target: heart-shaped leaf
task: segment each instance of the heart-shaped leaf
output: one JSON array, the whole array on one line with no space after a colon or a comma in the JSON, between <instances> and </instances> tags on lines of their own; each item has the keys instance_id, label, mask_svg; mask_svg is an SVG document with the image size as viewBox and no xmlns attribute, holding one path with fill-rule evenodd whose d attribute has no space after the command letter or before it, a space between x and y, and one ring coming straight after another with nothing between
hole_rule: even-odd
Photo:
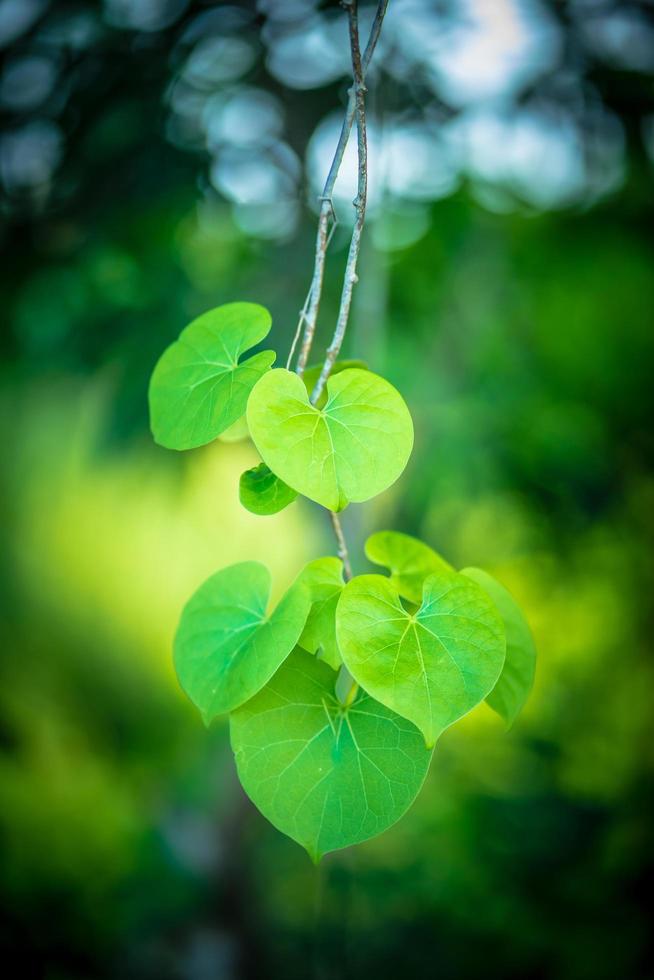
<instances>
[{"instance_id":1,"label":"heart-shaped leaf","mask_svg":"<svg viewBox=\"0 0 654 980\"><path fill-rule=\"evenodd\" d=\"M454 572L431 574L424 582L421 606L415 614L409 614L390 580L380 575L364 575L351 580L343 590L337 606L336 627L338 645L345 664L356 681L372 696L417 725L424 734L426 744L431 748L443 730L469 711L489 694L499 677L505 657L505 639L502 621L489 596L470 579Z\"/></svg>"},{"instance_id":2,"label":"heart-shaped leaf","mask_svg":"<svg viewBox=\"0 0 654 980\"><path fill-rule=\"evenodd\" d=\"M508 729L512 726L525 703L533 685L536 661L536 649L530 629L525 617L512 595L493 576L481 569L470 567L462 570L461 574L469 577L485 590L493 601L503 621L506 635L506 657L501 674L490 694L486 698L486 702L505 720Z\"/></svg>"},{"instance_id":3,"label":"heart-shaped leaf","mask_svg":"<svg viewBox=\"0 0 654 980\"><path fill-rule=\"evenodd\" d=\"M294 647L304 627L311 603L311 595L304 581L305 569L282 598L272 614L266 615L272 581L268 569L258 562L249 561L230 566L214 574L195 593L184 608L174 643L174 659L180 685L200 711L206 724L219 715L233 710L262 688Z\"/></svg>"},{"instance_id":4,"label":"heart-shaped leaf","mask_svg":"<svg viewBox=\"0 0 654 980\"><path fill-rule=\"evenodd\" d=\"M325 853L366 840L384 831L403 815L417 795L424 780L431 756L416 727L361 692L348 708L339 703L334 694L335 673L330 667L298 649L289 657L265 688L230 716L231 741L241 782L250 799L273 825L306 848L315 862Z\"/></svg>"},{"instance_id":5,"label":"heart-shaped leaf","mask_svg":"<svg viewBox=\"0 0 654 980\"><path fill-rule=\"evenodd\" d=\"M405 534L393 531L381 531L375 533L368 538L365 545L365 552L369 560L390 570L390 580L400 595L414 603L420 603L422 599L424 581L430 574L438 572L452 572L453 568L439 555L420 540Z\"/></svg>"},{"instance_id":6,"label":"heart-shaped leaf","mask_svg":"<svg viewBox=\"0 0 654 980\"><path fill-rule=\"evenodd\" d=\"M244 472L240 477L239 488L239 498L241 503L248 511L261 516L272 515L282 510L297 498L297 493L289 487L273 473L264 462L257 466Z\"/></svg>"},{"instance_id":7,"label":"heart-shaped leaf","mask_svg":"<svg viewBox=\"0 0 654 980\"><path fill-rule=\"evenodd\" d=\"M342 360L337 360L331 368L330 377L333 377L344 370L353 369L369 370L366 362L355 359L344 359ZM311 365L307 367L302 376L303 381L310 396L322 372L323 362L319 364ZM327 400L327 393L323 390L316 404L316 408L322 408Z\"/></svg>"},{"instance_id":8,"label":"heart-shaped leaf","mask_svg":"<svg viewBox=\"0 0 654 980\"><path fill-rule=\"evenodd\" d=\"M371 498L392 484L404 469L413 444L413 428L409 412L399 393L385 380L371 372L357 369L345 370L328 381L328 399L323 409L317 409L311 405L303 382L297 375L283 369L276 369L263 376L256 385L248 401L247 416L251 435L260 454L269 467L294 490L335 511L342 510L350 501L359 502Z\"/></svg>"},{"instance_id":9,"label":"heart-shaped leaf","mask_svg":"<svg viewBox=\"0 0 654 980\"><path fill-rule=\"evenodd\" d=\"M342 560L332 557L327 557L312 562L310 575L305 580L311 592L312 604L304 629L298 642L299 646L311 653L318 653L320 659L325 660L335 671L342 663L336 640L335 625L335 615L337 603L344 585Z\"/></svg>"},{"instance_id":10,"label":"heart-shaped leaf","mask_svg":"<svg viewBox=\"0 0 654 980\"><path fill-rule=\"evenodd\" d=\"M274 351L263 351L240 363L239 356L268 336L271 324L270 314L264 307L250 303L230 303L207 312L190 323L181 333L178 339L164 351L155 368L150 382L149 395L151 428L155 441L166 448L181 450L189 449L209 443L244 415L249 394L255 384L275 360Z\"/></svg>"}]
</instances>

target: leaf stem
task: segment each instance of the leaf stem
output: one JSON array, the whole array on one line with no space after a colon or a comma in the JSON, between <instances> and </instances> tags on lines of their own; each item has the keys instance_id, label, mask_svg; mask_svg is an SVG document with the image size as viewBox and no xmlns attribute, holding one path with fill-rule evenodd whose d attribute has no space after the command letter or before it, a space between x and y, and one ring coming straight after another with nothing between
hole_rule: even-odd
<instances>
[{"instance_id":1,"label":"leaf stem","mask_svg":"<svg viewBox=\"0 0 654 980\"><path fill-rule=\"evenodd\" d=\"M326 254L337 220L333 204L333 191L357 110L356 84L350 90L345 115L334 156L322 193L319 199L321 203L318 222L313 275L309 293L310 300L307 307L302 311L295 338L299 337L302 324L304 324L304 332L296 370L300 377L305 370L314 338L323 285ZM359 54L359 69L362 82L371 60L378 41L389 0L379 0L375 16L367 44L362 59ZM347 7L350 15L350 39L352 39L352 8L354 8L354 23L357 24L356 1L342 4ZM358 26L356 36L356 48L359 53ZM331 229L328 233L330 218L334 219Z\"/></svg>"}]
</instances>

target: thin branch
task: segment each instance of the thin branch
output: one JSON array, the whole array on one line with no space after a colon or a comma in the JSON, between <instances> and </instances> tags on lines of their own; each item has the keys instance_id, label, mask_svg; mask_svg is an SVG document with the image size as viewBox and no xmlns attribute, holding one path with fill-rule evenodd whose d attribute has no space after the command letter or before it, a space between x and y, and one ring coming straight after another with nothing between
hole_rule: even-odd
<instances>
[{"instance_id":1,"label":"thin branch","mask_svg":"<svg viewBox=\"0 0 654 980\"><path fill-rule=\"evenodd\" d=\"M311 299L304 320L304 333L296 371L301 376L306 367L314 337L322 292L326 253L336 222L336 217L333 205L333 191L356 113L356 85L350 89L346 111L334 157L320 199L321 203L318 222L314 267L310 291ZM379 0L378 6L369 37L360 65L362 79L366 72L378 41L389 0ZM328 230L330 217L334 221L330 234ZM357 32L357 51L359 50L358 31ZM352 4L347 4L351 11Z\"/></svg>"},{"instance_id":2,"label":"thin branch","mask_svg":"<svg viewBox=\"0 0 654 980\"><path fill-rule=\"evenodd\" d=\"M354 82L353 87L357 128L358 162L358 182L357 195L354 201L356 216L347 260L340 306L335 330L331 343L327 350L322 370L311 396L311 403L315 404L320 396L339 353L343 342L348 322L354 285L357 281L357 264L360 248L361 237L365 219L367 196L367 147L364 73L359 44L357 0L348 0L347 6Z\"/></svg>"},{"instance_id":3,"label":"thin branch","mask_svg":"<svg viewBox=\"0 0 654 980\"><path fill-rule=\"evenodd\" d=\"M339 516L334 511L328 511L337 543L337 553L343 564L343 577L346 582L350 581L353 576L349 555ZM335 687L336 695L343 705L350 705L358 693L358 687L344 663L340 668Z\"/></svg>"},{"instance_id":4,"label":"thin branch","mask_svg":"<svg viewBox=\"0 0 654 980\"><path fill-rule=\"evenodd\" d=\"M306 319L307 311L311 297L311 288L310 288L305 299L303 306L299 313L299 317L298 322L286 363L286 369L289 370L292 362L296 347L300 337L302 327Z\"/></svg>"},{"instance_id":5,"label":"thin branch","mask_svg":"<svg viewBox=\"0 0 654 980\"><path fill-rule=\"evenodd\" d=\"M343 572L345 581L349 581L353 576L346 541L344 536L340 519L336 513L328 510L337 543L337 551L338 557L343 561Z\"/></svg>"}]
</instances>

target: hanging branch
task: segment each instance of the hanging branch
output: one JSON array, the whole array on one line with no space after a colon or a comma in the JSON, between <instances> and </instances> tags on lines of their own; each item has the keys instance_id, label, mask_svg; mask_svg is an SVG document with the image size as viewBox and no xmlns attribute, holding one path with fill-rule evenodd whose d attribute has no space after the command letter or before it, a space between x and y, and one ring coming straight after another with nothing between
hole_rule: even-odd
<instances>
[{"instance_id":1,"label":"hanging branch","mask_svg":"<svg viewBox=\"0 0 654 980\"><path fill-rule=\"evenodd\" d=\"M336 326L331 343L328 348L321 373L311 395L311 403L315 404L321 394L342 346L348 322L354 285L358 279L356 271L367 201L367 145L365 103L365 88L362 62L359 44L357 0L349 0L347 4L354 84L353 89L357 127L358 161L358 178L357 195L354 201L356 216L346 266L342 293Z\"/></svg>"},{"instance_id":2,"label":"hanging branch","mask_svg":"<svg viewBox=\"0 0 654 980\"><path fill-rule=\"evenodd\" d=\"M346 266L342 294L336 326L320 375L309 400L315 405L323 390L342 345L348 322L354 284L358 281L356 271L367 201L367 146L364 71L360 50L358 24L358 0L348 0L347 5L353 76L352 96L357 125L358 175L357 195L354 201L356 216ZM338 554L343 562L345 579L349 580L352 576L348 550L339 517L335 512L329 512L338 547ZM379 5L377 21L379 25L376 36L377 38L387 3Z\"/></svg>"},{"instance_id":3,"label":"hanging branch","mask_svg":"<svg viewBox=\"0 0 654 980\"><path fill-rule=\"evenodd\" d=\"M336 217L333 205L333 191L357 110L356 97L356 82L350 89L346 111L334 157L320 198L321 205L319 214L313 275L307 302L301 311L292 351L294 350L303 325L304 331L296 372L301 376L306 368L315 332L323 285L326 253L336 222ZM388 0L379 0L370 35L362 58L359 49L358 26L356 33L356 46L358 57L361 85L375 50L388 4ZM354 6L355 25L357 24L356 3L344 2L350 14ZM334 220L330 231L328 231L330 218ZM352 47L351 23L350 19L350 43ZM289 365L292 358L289 354Z\"/></svg>"}]
</instances>

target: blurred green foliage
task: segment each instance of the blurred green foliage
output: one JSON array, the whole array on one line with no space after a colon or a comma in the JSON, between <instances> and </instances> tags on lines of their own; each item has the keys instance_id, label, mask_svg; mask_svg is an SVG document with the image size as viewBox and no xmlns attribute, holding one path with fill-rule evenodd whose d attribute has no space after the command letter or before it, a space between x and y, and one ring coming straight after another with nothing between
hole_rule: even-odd
<instances>
[{"instance_id":1,"label":"blurred green foliage","mask_svg":"<svg viewBox=\"0 0 654 980\"><path fill-rule=\"evenodd\" d=\"M274 312L270 345L285 355L307 284L314 226L308 214L294 240L276 245L245 237L226 206L196 207L194 161L162 144L159 129L140 127L137 99L131 126L102 117L104 145L132 155L128 185L117 179L88 199L10 228L14 243L2 272L5 299L1 412L2 616L5 628L0 661L0 836L1 946L6 957L21 956L20 977L167 979L171 978L413 976L637 980L652 975L648 904L652 881L652 626L654 498L651 377L654 297L651 175L636 161L623 191L588 212L491 214L473 202L466 188L432 207L424 236L407 248L378 252L367 237L346 356L361 357L403 392L416 422L416 446L404 478L377 501L344 512L357 570L367 569L361 545L371 531L390 526L425 538L458 567L481 563L510 588L527 612L540 651L535 691L510 735L484 705L439 741L425 790L407 817L382 838L328 859L318 873L298 847L275 832L248 804L237 785L224 725L205 731L172 676L171 637L183 601L208 574L233 561L264 558L271 567L278 597L304 561L333 547L315 511L299 502L275 517L256 518L238 505L238 476L258 460L249 443L218 443L179 458L152 445L147 428L146 381L160 350L194 314L234 298L262 302ZM336 309L345 240L337 233L321 328L325 338Z\"/></svg>"}]
</instances>

